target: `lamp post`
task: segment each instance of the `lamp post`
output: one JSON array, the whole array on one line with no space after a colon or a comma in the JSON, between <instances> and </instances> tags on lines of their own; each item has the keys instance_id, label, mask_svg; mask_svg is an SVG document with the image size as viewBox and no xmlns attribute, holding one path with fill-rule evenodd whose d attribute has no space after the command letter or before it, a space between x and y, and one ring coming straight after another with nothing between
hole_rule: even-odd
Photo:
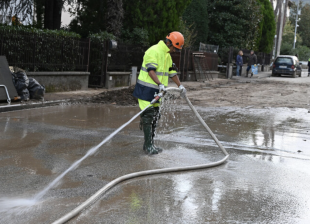
<instances>
[{"instance_id":1,"label":"lamp post","mask_svg":"<svg viewBox=\"0 0 310 224\"><path fill-rule=\"evenodd\" d=\"M299 2L298 0L297 9L295 23L295 27L294 40L293 49L295 49L296 39L297 27L300 26L296 23L299 21L298 16L299 15L301 15L301 13L299 9Z\"/></svg>"},{"instance_id":2,"label":"lamp post","mask_svg":"<svg viewBox=\"0 0 310 224\"><path fill-rule=\"evenodd\" d=\"M282 40L283 28L284 14L285 12L286 0L283 0L281 8L281 16L280 21L279 34L278 38L277 49L276 56L279 56L280 54L281 44Z\"/></svg>"}]
</instances>

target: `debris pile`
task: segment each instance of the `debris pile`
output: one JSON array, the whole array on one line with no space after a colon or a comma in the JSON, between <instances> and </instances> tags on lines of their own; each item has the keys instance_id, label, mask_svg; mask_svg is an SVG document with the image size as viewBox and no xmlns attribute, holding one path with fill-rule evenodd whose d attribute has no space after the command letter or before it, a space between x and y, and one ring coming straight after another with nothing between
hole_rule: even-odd
<instances>
[{"instance_id":1,"label":"debris pile","mask_svg":"<svg viewBox=\"0 0 310 224\"><path fill-rule=\"evenodd\" d=\"M110 91L103 92L98 95L92 97L88 99L88 102L94 103L111 104L121 105L126 106L133 105L137 105L138 101L137 98L136 98L132 95L134 90L135 86L132 86L130 87L118 90Z\"/></svg>"}]
</instances>

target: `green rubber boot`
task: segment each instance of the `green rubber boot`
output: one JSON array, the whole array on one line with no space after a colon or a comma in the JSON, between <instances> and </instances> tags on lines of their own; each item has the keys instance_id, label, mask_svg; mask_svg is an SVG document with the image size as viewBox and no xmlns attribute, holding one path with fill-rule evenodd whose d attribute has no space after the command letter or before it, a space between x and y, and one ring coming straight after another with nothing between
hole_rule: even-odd
<instances>
[{"instance_id":1,"label":"green rubber boot","mask_svg":"<svg viewBox=\"0 0 310 224\"><path fill-rule=\"evenodd\" d=\"M142 126L144 134L144 141L143 150L148 154L158 154L158 152L153 145L152 131L152 127L154 116L156 112L154 108L152 107L151 107L144 112L143 112L141 116L142 122Z\"/></svg>"},{"instance_id":2,"label":"green rubber boot","mask_svg":"<svg viewBox=\"0 0 310 224\"><path fill-rule=\"evenodd\" d=\"M144 135L144 143L143 150L148 154L158 154L158 152L154 146L153 147L152 134L152 126L150 125L145 125L144 123L143 127Z\"/></svg>"},{"instance_id":3,"label":"green rubber boot","mask_svg":"<svg viewBox=\"0 0 310 224\"><path fill-rule=\"evenodd\" d=\"M152 142L154 147L158 152L162 152L163 150L162 148L155 146L154 141L154 139L156 131L157 123L161 116L160 115L159 111L159 107L155 107L154 110L155 108L155 115L153 119L152 128Z\"/></svg>"}]
</instances>

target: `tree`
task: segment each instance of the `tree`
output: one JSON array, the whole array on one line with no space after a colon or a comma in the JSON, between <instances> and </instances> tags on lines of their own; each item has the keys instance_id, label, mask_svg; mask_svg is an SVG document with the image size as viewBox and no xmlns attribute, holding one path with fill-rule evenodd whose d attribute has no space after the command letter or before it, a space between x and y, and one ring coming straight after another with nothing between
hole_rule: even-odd
<instances>
[{"instance_id":1,"label":"tree","mask_svg":"<svg viewBox=\"0 0 310 224\"><path fill-rule=\"evenodd\" d=\"M232 46L240 48L255 49L259 47L255 45L259 32L259 27L258 25L262 18L260 10L260 6L256 0L208 0L209 28L208 42L211 44L218 45L222 47L227 47Z\"/></svg>"},{"instance_id":2,"label":"tree","mask_svg":"<svg viewBox=\"0 0 310 224\"><path fill-rule=\"evenodd\" d=\"M123 7L122 0L107 0L107 17L106 22L107 20L106 28L108 32L118 37L120 35L122 26L122 21L124 12L123 11Z\"/></svg>"},{"instance_id":3,"label":"tree","mask_svg":"<svg viewBox=\"0 0 310 224\"><path fill-rule=\"evenodd\" d=\"M297 30L298 30L298 32L302 38L303 40L303 44L307 46L308 47L310 47L310 5L308 4L306 4L302 7L301 12L300 21L298 22L299 26Z\"/></svg>"},{"instance_id":4,"label":"tree","mask_svg":"<svg viewBox=\"0 0 310 224\"><path fill-rule=\"evenodd\" d=\"M292 24L290 20L287 20L287 21L284 27L283 32L282 40L282 44L286 44L286 45L291 47L291 49L293 48L294 38L294 31L295 27ZM296 39L297 39L296 46L302 45L303 41L300 35L297 32ZM282 53L282 46L281 48L281 55Z\"/></svg>"},{"instance_id":5,"label":"tree","mask_svg":"<svg viewBox=\"0 0 310 224\"><path fill-rule=\"evenodd\" d=\"M45 1L44 10L44 28L46 29L50 29L55 30L60 29L61 25L61 17L63 5L63 1L61 0L47 0Z\"/></svg>"},{"instance_id":6,"label":"tree","mask_svg":"<svg viewBox=\"0 0 310 224\"><path fill-rule=\"evenodd\" d=\"M17 15L21 22L25 22L29 24L37 24L37 28L42 28L43 22L43 16L44 18L44 29L60 29L61 25L61 17L63 5L66 4L73 5L79 0L18 0L20 1L14 0L0 0L0 9L2 9L2 13L6 16L12 17L13 15ZM36 15L37 22L34 21L34 11Z\"/></svg>"},{"instance_id":7,"label":"tree","mask_svg":"<svg viewBox=\"0 0 310 224\"><path fill-rule=\"evenodd\" d=\"M270 53L272 50L273 46L274 36L276 32L276 26L274 14L274 11L270 1L268 0L259 0L261 7L261 11L263 15L263 17L259 25L260 30L259 31L260 35L257 39L258 50L261 52Z\"/></svg>"},{"instance_id":8,"label":"tree","mask_svg":"<svg viewBox=\"0 0 310 224\"><path fill-rule=\"evenodd\" d=\"M200 42L205 43L207 42L208 34L208 23L209 23L207 7L207 1L205 0L192 0L192 1L189 5L185 10L182 17L184 22L187 24L191 25L191 28L193 28L195 33L196 33L196 40L194 44L196 49L197 48L198 48Z\"/></svg>"},{"instance_id":9,"label":"tree","mask_svg":"<svg viewBox=\"0 0 310 224\"><path fill-rule=\"evenodd\" d=\"M104 4L104 1L90 0L80 0L78 6L75 10L71 10L71 13L75 15L75 17L71 22L69 25L69 30L78 33L83 37L87 37L91 33L98 33L106 30L106 25L105 27L106 21L105 13L106 11L106 4Z\"/></svg>"},{"instance_id":10,"label":"tree","mask_svg":"<svg viewBox=\"0 0 310 224\"><path fill-rule=\"evenodd\" d=\"M160 40L164 39L166 35L170 32L178 30L179 26L179 19L182 15L186 7L192 0L134 0L136 1L128 0L123 1L125 13L123 22L125 27L130 31L137 27L142 28L147 30L149 35L149 43L154 44Z\"/></svg>"},{"instance_id":11,"label":"tree","mask_svg":"<svg viewBox=\"0 0 310 224\"><path fill-rule=\"evenodd\" d=\"M78 0L78 7L74 10L69 11L76 16L71 22L69 26L70 31L77 32L83 37L88 37L90 33L97 33L103 31L107 31L118 37L121 33L123 14L123 9L122 0L106 0L102 1L94 0Z\"/></svg>"},{"instance_id":12,"label":"tree","mask_svg":"<svg viewBox=\"0 0 310 224\"><path fill-rule=\"evenodd\" d=\"M197 36L197 33L194 28L194 23L189 25L180 18L179 29L178 29L183 35L185 40L183 48L192 48L198 45L195 45L196 40Z\"/></svg>"},{"instance_id":13,"label":"tree","mask_svg":"<svg viewBox=\"0 0 310 224\"><path fill-rule=\"evenodd\" d=\"M22 0L18 1L14 0L1 0L0 3L0 13L4 16L8 16L11 18L14 16L18 16L19 20L22 22L31 23L33 18L32 19L33 11L33 0Z\"/></svg>"},{"instance_id":14,"label":"tree","mask_svg":"<svg viewBox=\"0 0 310 224\"><path fill-rule=\"evenodd\" d=\"M42 29L44 26L44 10L45 0L34 0L34 7L36 11L36 20L34 24L36 28Z\"/></svg>"}]
</instances>

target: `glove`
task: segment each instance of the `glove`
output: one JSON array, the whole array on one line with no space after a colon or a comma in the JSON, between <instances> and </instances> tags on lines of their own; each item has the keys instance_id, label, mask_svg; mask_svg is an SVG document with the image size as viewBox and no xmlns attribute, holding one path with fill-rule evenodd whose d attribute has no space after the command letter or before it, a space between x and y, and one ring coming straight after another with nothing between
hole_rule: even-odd
<instances>
[{"instance_id":1,"label":"glove","mask_svg":"<svg viewBox=\"0 0 310 224\"><path fill-rule=\"evenodd\" d=\"M163 84L159 84L159 92L161 92L165 91L165 86Z\"/></svg>"},{"instance_id":2,"label":"glove","mask_svg":"<svg viewBox=\"0 0 310 224\"><path fill-rule=\"evenodd\" d=\"M172 66L173 69L178 72L178 68L177 68L175 63L173 63Z\"/></svg>"},{"instance_id":3,"label":"glove","mask_svg":"<svg viewBox=\"0 0 310 224\"><path fill-rule=\"evenodd\" d=\"M180 96L184 98L186 94L187 91L186 90L184 86L182 85L180 85L179 88L181 91Z\"/></svg>"}]
</instances>

